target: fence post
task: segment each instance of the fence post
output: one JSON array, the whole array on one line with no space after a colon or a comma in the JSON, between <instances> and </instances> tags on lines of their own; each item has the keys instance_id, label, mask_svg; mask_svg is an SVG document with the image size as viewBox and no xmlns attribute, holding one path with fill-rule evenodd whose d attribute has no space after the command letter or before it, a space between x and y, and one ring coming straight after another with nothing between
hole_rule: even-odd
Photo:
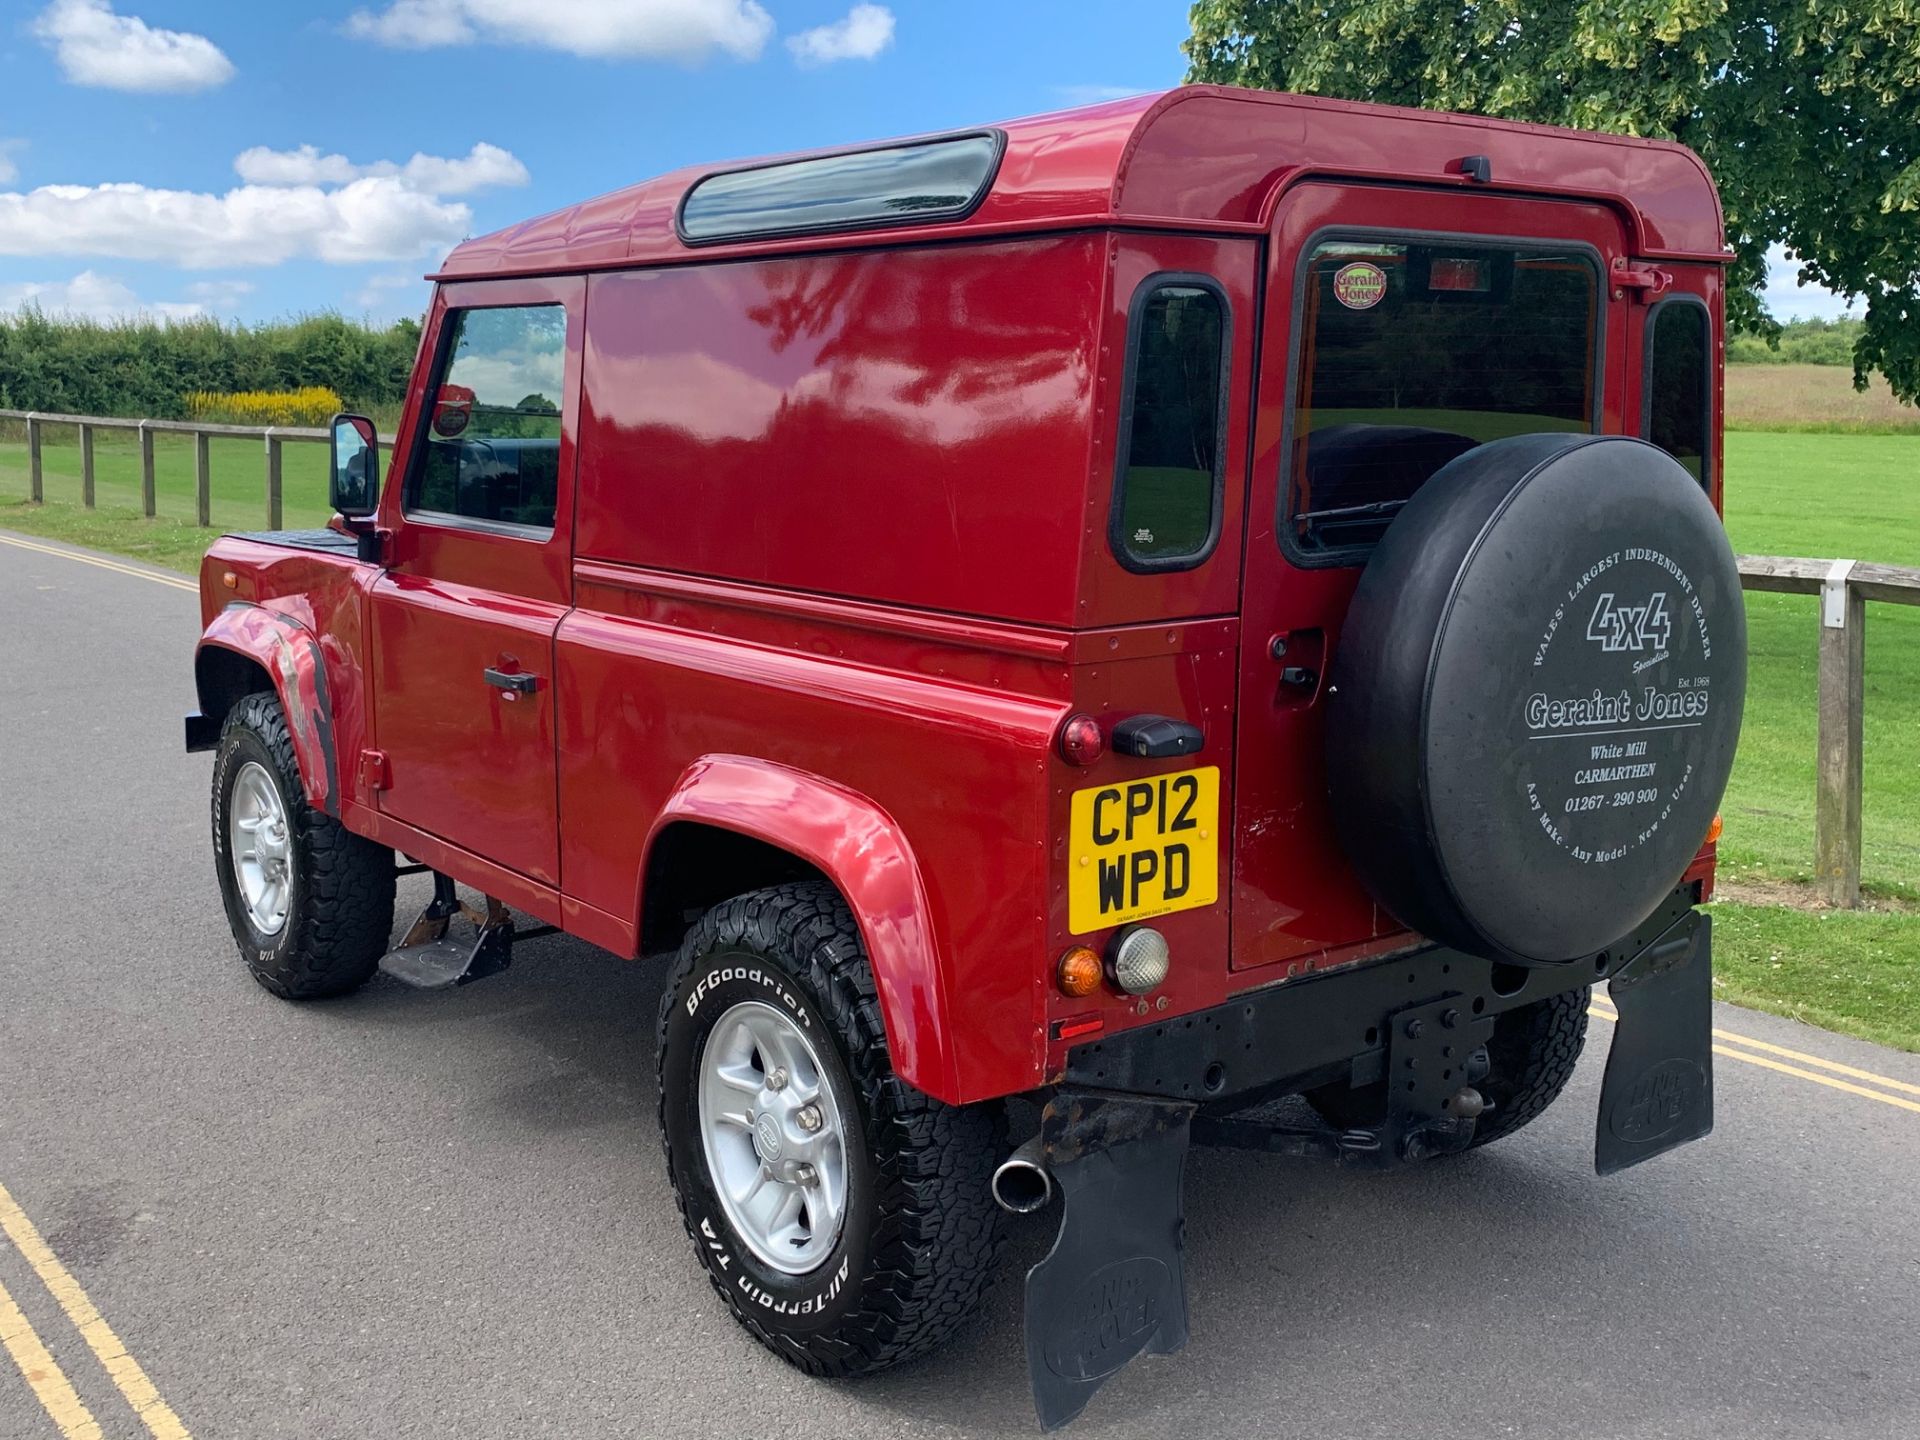
<instances>
[{"instance_id":1,"label":"fence post","mask_svg":"<svg viewBox=\"0 0 1920 1440\"><path fill-rule=\"evenodd\" d=\"M266 449L266 494L267 528L273 532L282 528L282 453L283 442L273 434L273 426L266 429L265 441Z\"/></svg>"},{"instance_id":2,"label":"fence post","mask_svg":"<svg viewBox=\"0 0 1920 1440\"><path fill-rule=\"evenodd\" d=\"M141 486L143 514L150 519L156 516L155 462L153 432L143 419L138 428L141 465Z\"/></svg>"},{"instance_id":3,"label":"fence post","mask_svg":"<svg viewBox=\"0 0 1920 1440\"><path fill-rule=\"evenodd\" d=\"M88 423L78 426L81 468L81 490L83 507L90 509L95 506L95 482L94 427Z\"/></svg>"},{"instance_id":4,"label":"fence post","mask_svg":"<svg viewBox=\"0 0 1920 1440\"><path fill-rule=\"evenodd\" d=\"M197 524L204 529L211 525L210 508L210 436L206 431L195 431L194 435L195 445L196 503Z\"/></svg>"},{"instance_id":5,"label":"fence post","mask_svg":"<svg viewBox=\"0 0 1920 1440\"><path fill-rule=\"evenodd\" d=\"M1860 897L1862 822L1865 599L1850 583L1853 560L1836 561L1823 581L1820 596L1821 621L1818 669L1818 744L1815 855L1816 880L1828 902L1839 908L1858 908Z\"/></svg>"},{"instance_id":6,"label":"fence post","mask_svg":"<svg viewBox=\"0 0 1920 1440\"><path fill-rule=\"evenodd\" d=\"M29 463L30 491L30 500L35 503L41 503L44 497L41 423L36 414L28 413L25 423Z\"/></svg>"}]
</instances>

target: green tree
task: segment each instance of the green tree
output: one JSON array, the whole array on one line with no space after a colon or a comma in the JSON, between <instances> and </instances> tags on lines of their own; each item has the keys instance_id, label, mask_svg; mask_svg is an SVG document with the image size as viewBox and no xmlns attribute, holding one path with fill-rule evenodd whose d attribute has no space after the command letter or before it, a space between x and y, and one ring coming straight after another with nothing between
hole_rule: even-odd
<instances>
[{"instance_id":1,"label":"green tree","mask_svg":"<svg viewBox=\"0 0 1920 1440\"><path fill-rule=\"evenodd\" d=\"M1719 184L1735 259L1727 306L1733 329L1772 337L1778 329L1761 302L1767 248L1782 242L1801 260L1800 277L1868 302L1852 354L1856 387L1877 368L1900 397L1920 404L1920 0L1418 0L1198 0L1191 10L1190 80L1328 95L1679 140L1705 158Z\"/></svg>"}]
</instances>

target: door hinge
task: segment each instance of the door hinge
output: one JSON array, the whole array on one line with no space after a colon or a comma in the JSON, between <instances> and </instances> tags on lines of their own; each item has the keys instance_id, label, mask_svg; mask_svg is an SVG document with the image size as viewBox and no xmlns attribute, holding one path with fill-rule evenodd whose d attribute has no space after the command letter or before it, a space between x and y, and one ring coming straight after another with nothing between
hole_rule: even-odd
<instances>
[{"instance_id":1,"label":"door hinge","mask_svg":"<svg viewBox=\"0 0 1920 1440\"><path fill-rule=\"evenodd\" d=\"M1670 288L1673 278L1670 272L1656 268L1631 268L1623 258L1615 261L1611 276L1616 299L1623 298L1624 292L1630 292L1640 301L1649 302L1661 296Z\"/></svg>"},{"instance_id":2,"label":"door hinge","mask_svg":"<svg viewBox=\"0 0 1920 1440\"><path fill-rule=\"evenodd\" d=\"M387 754L382 751L367 748L360 753L360 769L362 788L368 792L376 792L390 787L391 782Z\"/></svg>"}]
</instances>

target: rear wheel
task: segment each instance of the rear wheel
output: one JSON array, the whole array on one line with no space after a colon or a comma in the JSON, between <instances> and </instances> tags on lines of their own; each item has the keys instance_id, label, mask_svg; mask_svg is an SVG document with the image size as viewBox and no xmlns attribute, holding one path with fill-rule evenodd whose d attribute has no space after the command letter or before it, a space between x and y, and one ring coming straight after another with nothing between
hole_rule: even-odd
<instances>
[{"instance_id":1,"label":"rear wheel","mask_svg":"<svg viewBox=\"0 0 1920 1440\"><path fill-rule=\"evenodd\" d=\"M337 820L307 805L283 711L273 693L257 693L241 699L228 715L216 755L212 788L212 840L221 892L235 941L256 981L283 999L305 999L341 994L358 987L373 973L391 935L395 892L393 852L345 829Z\"/></svg>"},{"instance_id":2,"label":"rear wheel","mask_svg":"<svg viewBox=\"0 0 1920 1440\"><path fill-rule=\"evenodd\" d=\"M1479 1089L1493 1105L1476 1123L1473 1145L1485 1145L1515 1132L1543 1113L1565 1088L1581 1055L1587 1030L1590 990L1583 986L1500 1015L1487 1047L1491 1066Z\"/></svg>"},{"instance_id":3,"label":"rear wheel","mask_svg":"<svg viewBox=\"0 0 1920 1440\"><path fill-rule=\"evenodd\" d=\"M937 1347L964 1321L988 1286L1001 1235L989 1181L1005 1142L997 1110L945 1105L903 1083L893 1072L873 981L857 929L840 895L823 883L796 883L754 892L714 907L687 937L662 1005L658 1054L660 1114L668 1170L695 1250L736 1319L771 1351L811 1374L842 1376L878 1371Z\"/></svg>"},{"instance_id":4,"label":"rear wheel","mask_svg":"<svg viewBox=\"0 0 1920 1440\"><path fill-rule=\"evenodd\" d=\"M1494 1022L1494 1033L1487 1045L1488 1072L1475 1086L1491 1105L1476 1123L1472 1146L1486 1145L1515 1132L1543 1113L1567 1085L1584 1046L1590 991L1582 987L1501 1014ZM1327 1123L1341 1129L1379 1126L1386 1118L1385 1083L1358 1088L1332 1084L1307 1093L1304 1098Z\"/></svg>"}]
</instances>

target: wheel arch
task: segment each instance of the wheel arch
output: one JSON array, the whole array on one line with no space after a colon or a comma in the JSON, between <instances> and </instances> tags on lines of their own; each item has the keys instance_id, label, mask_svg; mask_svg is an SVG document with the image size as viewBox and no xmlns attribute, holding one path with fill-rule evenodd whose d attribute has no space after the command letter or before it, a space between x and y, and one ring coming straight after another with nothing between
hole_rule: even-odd
<instances>
[{"instance_id":1,"label":"wheel arch","mask_svg":"<svg viewBox=\"0 0 1920 1440\"><path fill-rule=\"evenodd\" d=\"M832 885L849 907L867 950L895 1071L902 1079L940 1100L957 1101L960 1091L949 1033L950 1013L931 910L914 853L895 821L875 801L822 777L754 757L710 754L685 770L648 833L636 910L643 951L684 938L694 912L733 895L798 878L819 878Z\"/></svg>"},{"instance_id":2,"label":"wheel arch","mask_svg":"<svg viewBox=\"0 0 1920 1440\"><path fill-rule=\"evenodd\" d=\"M194 665L196 690L200 713L213 728L221 726L235 705L248 694L279 689L274 678L259 658L220 643L203 643L196 653Z\"/></svg>"},{"instance_id":3,"label":"wheel arch","mask_svg":"<svg viewBox=\"0 0 1920 1440\"><path fill-rule=\"evenodd\" d=\"M302 783L309 804L335 818L339 816L340 788L326 671L318 639L311 630L290 617L258 605L237 601L216 615L203 634L196 651L194 669L198 706L207 726L217 732L234 705L247 694L266 689L274 691L286 715Z\"/></svg>"}]
</instances>

